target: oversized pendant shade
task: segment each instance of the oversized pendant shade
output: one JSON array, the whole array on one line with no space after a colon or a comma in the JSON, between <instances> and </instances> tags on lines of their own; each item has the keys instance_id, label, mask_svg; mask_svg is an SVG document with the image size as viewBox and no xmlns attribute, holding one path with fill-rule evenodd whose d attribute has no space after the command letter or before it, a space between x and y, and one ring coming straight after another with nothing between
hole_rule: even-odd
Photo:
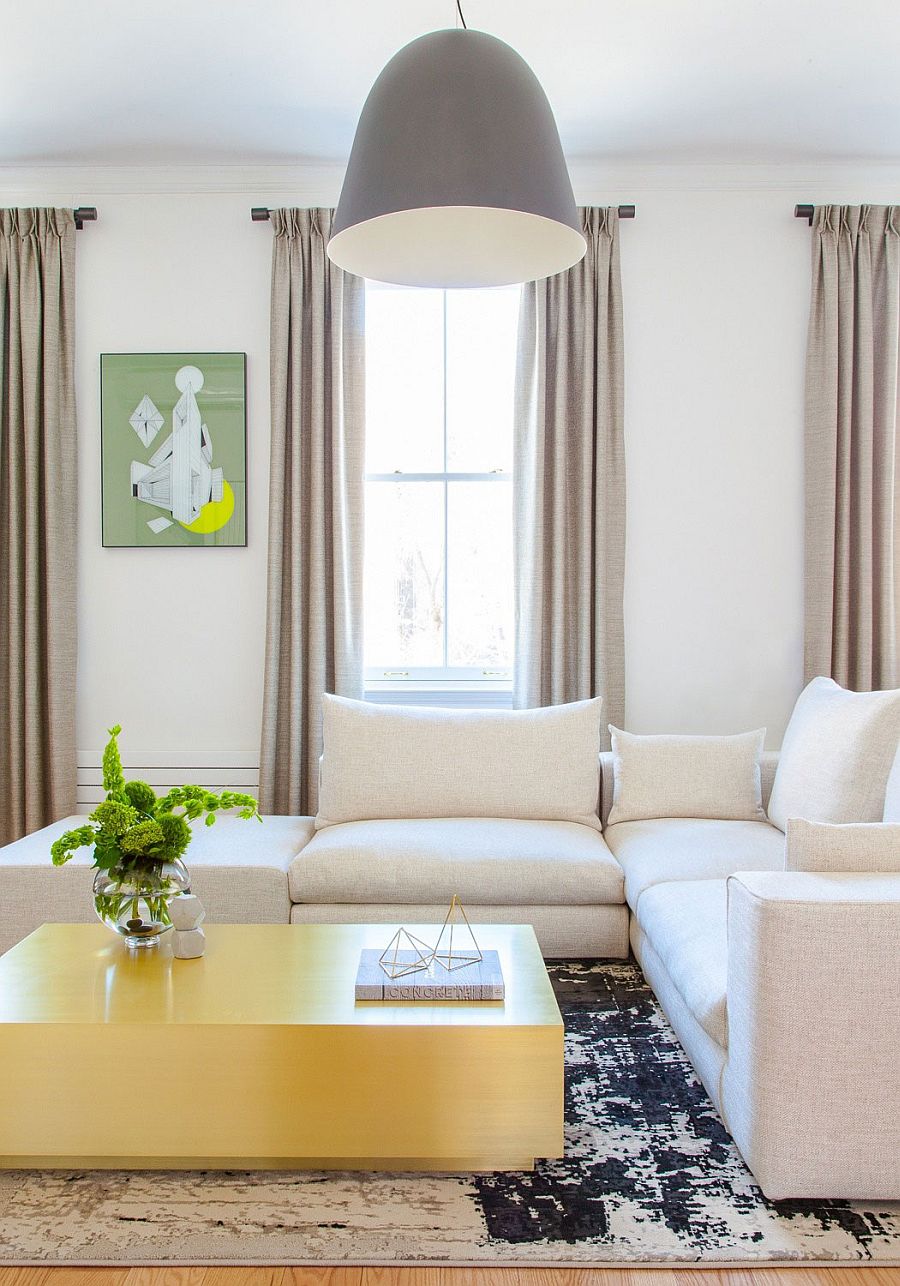
<instances>
[{"instance_id":1,"label":"oversized pendant shade","mask_svg":"<svg viewBox=\"0 0 900 1286\"><path fill-rule=\"evenodd\" d=\"M584 257L585 244L555 121L545 93L527 63L504 42L483 32L451 29L426 34L404 47L389 61L372 87L360 116L328 248L329 258L346 271L375 280L411 286L464 287L505 285L540 278L567 269Z\"/></svg>"}]
</instances>

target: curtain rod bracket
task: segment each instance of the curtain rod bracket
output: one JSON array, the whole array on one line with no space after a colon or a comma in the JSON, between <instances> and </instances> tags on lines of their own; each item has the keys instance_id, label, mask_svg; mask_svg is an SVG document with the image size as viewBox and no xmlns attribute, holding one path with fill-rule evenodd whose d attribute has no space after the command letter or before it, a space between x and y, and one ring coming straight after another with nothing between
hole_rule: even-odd
<instances>
[{"instance_id":1,"label":"curtain rod bracket","mask_svg":"<svg viewBox=\"0 0 900 1286\"><path fill-rule=\"evenodd\" d=\"M73 210L73 215L76 229L81 230L85 222L98 220L98 212L96 207L78 207Z\"/></svg>"},{"instance_id":2,"label":"curtain rod bracket","mask_svg":"<svg viewBox=\"0 0 900 1286\"><path fill-rule=\"evenodd\" d=\"M796 204L794 212L794 218L806 218L810 227L813 223L815 207L811 204Z\"/></svg>"}]
</instances>

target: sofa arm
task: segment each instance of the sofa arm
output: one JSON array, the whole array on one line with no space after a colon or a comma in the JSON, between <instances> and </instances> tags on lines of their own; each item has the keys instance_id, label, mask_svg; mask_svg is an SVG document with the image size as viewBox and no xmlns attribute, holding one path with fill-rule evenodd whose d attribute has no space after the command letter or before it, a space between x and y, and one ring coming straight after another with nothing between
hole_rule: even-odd
<instances>
[{"instance_id":1,"label":"sofa arm","mask_svg":"<svg viewBox=\"0 0 900 1286\"><path fill-rule=\"evenodd\" d=\"M734 875L728 880L728 1057L723 1076L723 1107L729 1129L767 1198L900 1198L900 875L830 875L772 872Z\"/></svg>"}]
</instances>

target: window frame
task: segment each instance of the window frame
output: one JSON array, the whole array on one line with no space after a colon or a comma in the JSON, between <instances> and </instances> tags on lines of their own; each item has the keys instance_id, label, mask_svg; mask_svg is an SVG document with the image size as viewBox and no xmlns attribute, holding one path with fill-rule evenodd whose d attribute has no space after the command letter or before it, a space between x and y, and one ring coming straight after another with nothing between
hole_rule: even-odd
<instances>
[{"instance_id":1,"label":"window frame","mask_svg":"<svg viewBox=\"0 0 900 1286\"><path fill-rule=\"evenodd\" d=\"M463 693L482 694L483 698L478 704L505 706L511 704L513 681L512 667L451 666L447 663L449 643L449 505L450 487L457 483L512 484L512 470L497 469L484 472L448 470L448 396L447 289L442 289L442 452L444 469L439 471L418 471L364 472L365 487L371 484L439 483L443 489L443 595L444 611L443 648L444 664L438 667L364 666L364 682L367 699L377 700L392 692L403 691L430 694L432 698L449 698L440 704L454 704L454 696L467 705ZM383 288L380 283L366 281L366 290Z\"/></svg>"}]
</instances>

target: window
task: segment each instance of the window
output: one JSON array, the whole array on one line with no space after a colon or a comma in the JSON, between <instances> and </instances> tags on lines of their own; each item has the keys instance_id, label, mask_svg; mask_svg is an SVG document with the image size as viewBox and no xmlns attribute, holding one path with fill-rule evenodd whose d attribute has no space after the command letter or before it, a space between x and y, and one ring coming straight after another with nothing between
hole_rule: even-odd
<instances>
[{"instance_id":1,"label":"window","mask_svg":"<svg viewBox=\"0 0 900 1286\"><path fill-rule=\"evenodd\" d=\"M367 689L425 686L446 690L511 688L513 621L512 501L513 395L519 288L456 290L409 289L366 283L366 469L365 657Z\"/></svg>"}]
</instances>

